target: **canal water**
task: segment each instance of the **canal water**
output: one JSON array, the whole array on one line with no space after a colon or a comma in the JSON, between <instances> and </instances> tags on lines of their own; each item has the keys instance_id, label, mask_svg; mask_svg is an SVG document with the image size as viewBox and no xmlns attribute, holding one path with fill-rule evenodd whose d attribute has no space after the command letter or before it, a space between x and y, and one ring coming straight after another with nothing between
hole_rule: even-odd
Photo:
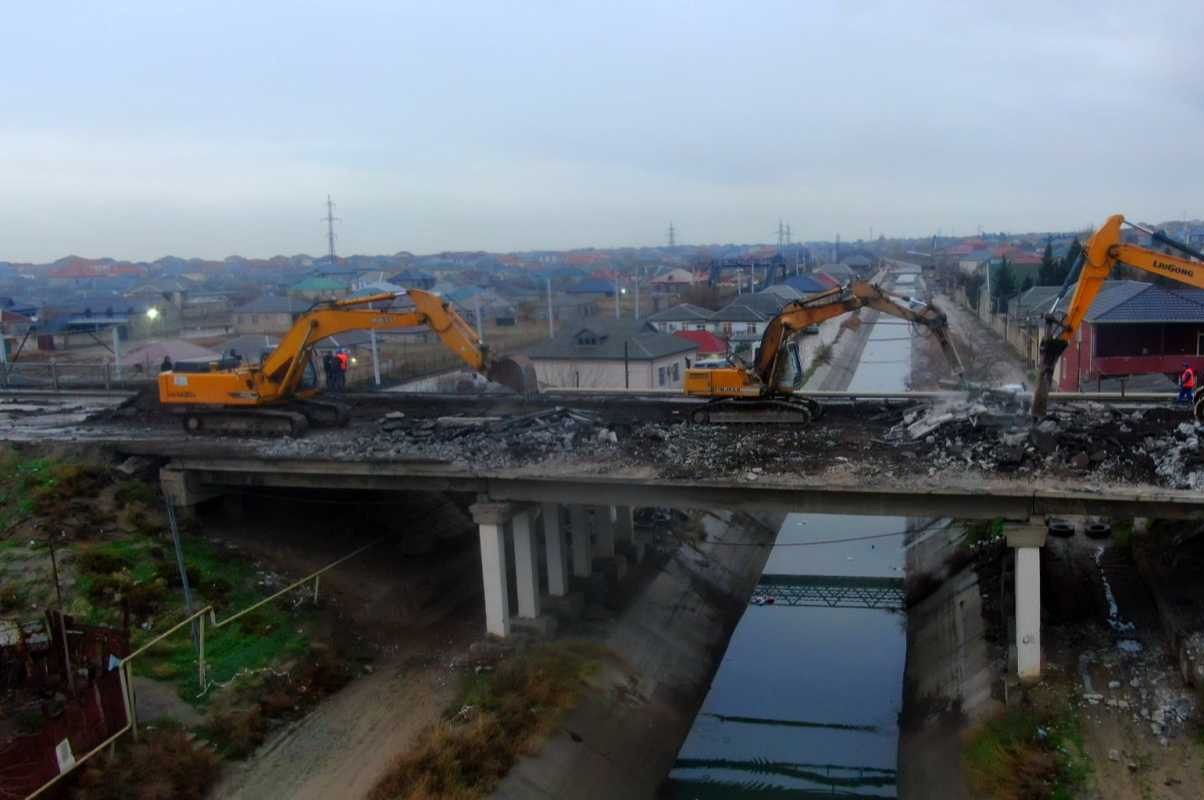
<instances>
[{"instance_id":1,"label":"canal water","mask_svg":"<svg viewBox=\"0 0 1204 800\"><path fill-rule=\"evenodd\" d=\"M867 608L800 607L770 604L749 606L737 626L705 700L665 785L668 797L688 799L739 798L897 797L895 781L906 647L906 618L902 612ZM852 577L903 578L905 518L789 514L783 523L765 569L766 574ZM910 329L888 317L874 325L849 389L895 391L906 388L910 367Z\"/></svg>"}]
</instances>

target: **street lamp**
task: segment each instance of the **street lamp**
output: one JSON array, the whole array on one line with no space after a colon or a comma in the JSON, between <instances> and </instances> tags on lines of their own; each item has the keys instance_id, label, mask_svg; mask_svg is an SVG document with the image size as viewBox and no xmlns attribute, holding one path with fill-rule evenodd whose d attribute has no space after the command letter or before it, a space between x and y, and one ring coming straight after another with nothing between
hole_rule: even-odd
<instances>
[{"instance_id":1,"label":"street lamp","mask_svg":"<svg viewBox=\"0 0 1204 800\"><path fill-rule=\"evenodd\" d=\"M145 312L148 319L152 321L156 320L160 313L157 308L152 306Z\"/></svg>"}]
</instances>

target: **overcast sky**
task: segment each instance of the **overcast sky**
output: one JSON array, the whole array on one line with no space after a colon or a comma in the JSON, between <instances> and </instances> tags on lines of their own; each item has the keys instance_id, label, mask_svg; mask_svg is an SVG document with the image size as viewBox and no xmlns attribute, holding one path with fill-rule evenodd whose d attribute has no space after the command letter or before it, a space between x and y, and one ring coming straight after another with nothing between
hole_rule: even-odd
<instances>
[{"instance_id":1,"label":"overcast sky","mask_svg":"<svg viewBox=\"0 0 1204 800\"><path fill-rule=\"evenodd\" d=\"M909 235L1081 228L1116 212L1151 221L1204 213L1204 13L1198 0L1169 3L929 2L521 2L190 1L9 3L0 22L0 260L49 260L68 253L122 257L261 255L324 251L323 203L328 192L338 205L340 254L664 244L670 218L686 243L772 241L779 216L792 225L796 239Z\"/></svg>"}]
</instances>

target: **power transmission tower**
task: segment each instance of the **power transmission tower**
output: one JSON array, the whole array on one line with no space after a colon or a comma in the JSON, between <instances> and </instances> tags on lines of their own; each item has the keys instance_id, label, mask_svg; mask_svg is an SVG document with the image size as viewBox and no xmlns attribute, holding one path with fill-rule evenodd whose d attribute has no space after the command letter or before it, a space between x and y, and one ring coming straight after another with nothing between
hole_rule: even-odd
<instances>
[{"instance_id":1,"label":"power transmission tower","mask_svg":"<svg viewBox=\"0 0 1204 800\"><path fill-rule=\"evenodd\" d=\"M675 228L672 221L670 221L668 232L668 246L671 248L676 245L676 233Z\"/></svg>"},{"instance_id":2,"label":"power transmission tower","mask_svg":"<svg viewBox=\"0 0 1204 800\"><path fill-rule=\"evenodd\" d=\"M329 258L332 266L335 266L335 236L333 228L333 222L342 220L333 216L333 212L334 204L328 194L327 203L327 216L322 219L328 223L328 236Z\"/></svg>"},{"instance_id":3,"label":"power transmission tower","mask_svg":"<svg viewBox=\"0 0 1204 800\"><path fill-rule=\"evenodd\" d=\"M785 229L782 221L780 218L777 230L777 238L778 236L777 246L779 254L782 252L785 242Z\"/></svg>"}]
</instances>

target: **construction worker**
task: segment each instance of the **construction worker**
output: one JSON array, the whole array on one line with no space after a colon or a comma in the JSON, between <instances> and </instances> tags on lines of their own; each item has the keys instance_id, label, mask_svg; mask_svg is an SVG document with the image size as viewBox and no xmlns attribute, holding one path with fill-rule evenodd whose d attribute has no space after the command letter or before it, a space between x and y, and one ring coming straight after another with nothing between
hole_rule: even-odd
<instances>
[{"instance_id":1,"label":"construction worker","mask_svg":"<svg viewBox=\"0 0 1204 800\"><path fill-rule=\"evenodd\" d=\"M1184 361L1182 365L1183 369L1179 379L1179 392L1177 400L1177 404L1186 404L1191 405L1196 385L1196 377L1188 362Z\"/></svg>"},{"instance_id":2,"label":"construction worker","mask_svg":"<svg viewBox=\"0 0 1204 800\"><path fill-rule=\"evenodd\" d=\"M350 362L350 357L346 350L340 349L336 354L338 366L339 379L338 381L340 389L346 389L346 378L347 372Z\"/></svg>"},{"instance_id":3,"label":"construction worker","mask_svg":"<svg viewBox=\"0 0 1204 800\"><path fill-rule=\"evenodd\" d=\"M160 371L162 372L173 371L173 363L169 355L165 354L160 366Z\"/></svg>"},{"instance_id":4,"label":"construction worker","mask_svg":"<svg viewBox=\"0 0 1204 800\"><path fill-rule=\"evenodd\" d=\"M325 378L325 384L328 390L333 390L337 389L336 364L335 359L331 352L329 350L323 355L322 362Z\"/></svg>"}]
</instances>

